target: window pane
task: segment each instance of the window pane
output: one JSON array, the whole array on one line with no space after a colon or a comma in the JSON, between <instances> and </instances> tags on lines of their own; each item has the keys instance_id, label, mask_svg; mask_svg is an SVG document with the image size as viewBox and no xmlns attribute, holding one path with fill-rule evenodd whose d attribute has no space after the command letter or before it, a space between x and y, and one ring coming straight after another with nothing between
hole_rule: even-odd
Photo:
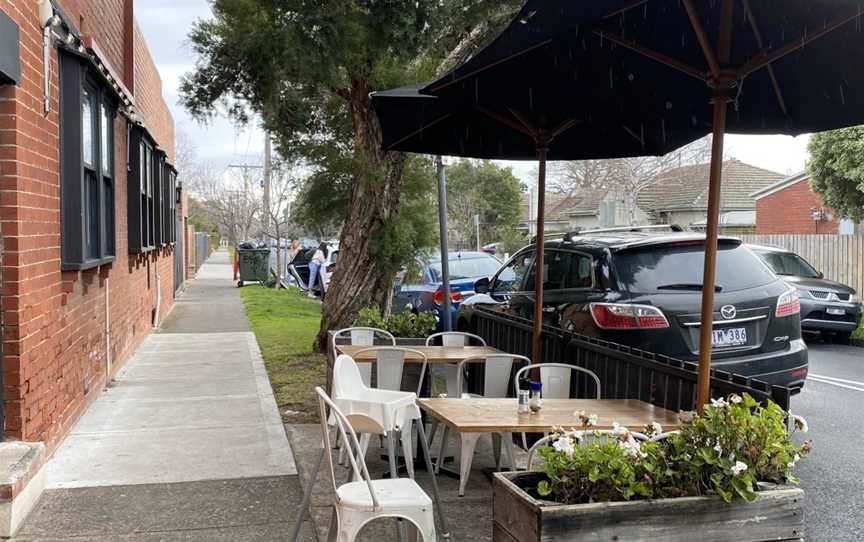
<instances>
[{"instance_id":1,"label":"window pane","mask_svg":"<svg viewBox=\"0 0 864 542\"><path fill-rule=\"evenodd\" d=\"M113 181L108 177L103 180L103 194L105 202L105 223L104 227L105 235L105 256L115 256L115 228L114 221L115 215L114 200Z\"/></svg>"},{"instance_id":2,"label":"window pane","mask_svg":"<svg viewBox=\"0 0 864 542\"><path fill-rule=\"evenodd\" d=\"M85 164L92 167L94 163L94 133L93 135L94 123L93 95L86 87L83 91L82 110L82 131L83 159Z\"/></svg>"},{"instance_id":3,"label":"window pane","mask_svg":"<svg viewBox=\"0 0 864 542\"><path fill-rule=\"evenodd\" d=\"M516 257L510 265L500 271L493 285L493 292L497 294L504 294L516 292L520 290L524 279L533 261L533 251L526 251Z\"/></svg>"},{"instance_id":4,"label":"window pane","mask_svg":"<svg viewBox=\"0 0 864 542\"><path fill-rule=\"evenodd\" d=\"M113 150L111 146L113 138L113 125L110 112L106 106L102 103L101 110L101 148L102 172L104 176L113 177Z\"/></svg>"},{"instance_id":5,"label":"window pane","mask_svg":"<svg viewBox=\"0 0 864 542\"><path fill-rule=\"evenodd\" d=\"M86 214L86 235L85 239L86 247L86 254L88 259L95 259L100 257L99 252L99 238L100 234L99 221L99 190L97 178L92 172L87 172L85 178Z\"/></svg>"},{"instance_id":6,"label":"window pane","mask_svg":"<svg viewBox=\"0 0 864 542\"><path fill-rule=\"evenodd\" d=\"M141 142L139 152L139 169L140 189L140 193L145 194L146 177L146 173L147 169L146 164L146 148L143 142L142 144Z\"/></svg>"}]
</instances>

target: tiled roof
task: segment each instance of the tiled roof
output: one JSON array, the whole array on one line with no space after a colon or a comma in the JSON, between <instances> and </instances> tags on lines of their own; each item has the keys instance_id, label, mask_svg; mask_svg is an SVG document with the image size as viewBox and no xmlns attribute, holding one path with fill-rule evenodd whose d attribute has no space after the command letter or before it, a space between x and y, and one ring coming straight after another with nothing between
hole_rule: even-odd
<instances>
[{"instance_id":1,"label":"tiled roof","mask_svg":"<svg viewBox=\"0 0 864 542\"><path fill-rule=\"evenodd\" d=\"M546 221L563 221L567 220L567 215L566 211L574 204L575 198L547 192L546 196L545 207L546 208L545 217ZM530 219L529 215L531 192L523 194L521 203L522 217L522 222L527 223Z\"/></svg>"},{"instance_id":2,"label":"tiled roof","mask_svg":"<svg viewBox=\"0 0 864 542\"><path fill-rule=\"evenodd\" d=\"M662 174L656 183L641 192L637 199L638 206L647 212L670 210L707 210L710 167L708 163L678 168ZM731 160L723 163L722 180L722 201L721 206L722 210L733 209L742 210L755 209L755 199L753 193L784 178L783 174L756 167L736 160Z\"/></svg>"}]
</instances>

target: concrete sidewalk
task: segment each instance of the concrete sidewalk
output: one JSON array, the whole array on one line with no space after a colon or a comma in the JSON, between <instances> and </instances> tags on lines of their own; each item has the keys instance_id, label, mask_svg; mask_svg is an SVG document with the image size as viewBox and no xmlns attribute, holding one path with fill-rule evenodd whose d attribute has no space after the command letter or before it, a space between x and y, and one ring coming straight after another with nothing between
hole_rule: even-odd
<instances>
[{"instance_id":1,"label":"concrete sidewalk","mask_svg":"<svg viewBox=\"0 0 864 542\"><path fill-rule=\"evenodd\" d=\"M190 283L159 331L149 336L106 391L87 410L48 465L48 490L14 540L150 541L155 540L286 540L301 496L295 464L258 348L233 281L226 251L215 253ZM306 540L314 540L311 528L306 527Z\"/></svg>"}]
</instances>

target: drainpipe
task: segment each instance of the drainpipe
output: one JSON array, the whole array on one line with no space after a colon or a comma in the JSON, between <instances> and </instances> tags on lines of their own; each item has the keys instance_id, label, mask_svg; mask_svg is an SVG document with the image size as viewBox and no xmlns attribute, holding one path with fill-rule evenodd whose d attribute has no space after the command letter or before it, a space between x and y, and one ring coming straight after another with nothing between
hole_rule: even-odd
<instances>
[{"instance_id":1,"label":"drainpipe","mask_svg":"<svg viewBox=\"0 0 864 542\"><path fill-rule=\"evenodd\" d=\"M105 322L106 352L105 356L106 362L106 387L111 378L112 363L111 354L111 345L110 336L111 332L110 323L110 278L105 277Z\"/></svg>"},{"instance_id":2,"label":"drainpipe","mask_svg":"<svg viewBox=\"0 0 864 542\"><path fill-rule=\"evenodd\" d=\"M50 0L41 0L39 7L39 14L41 22L43 26L43 97L44 113L47 115L51 110L50 88L51 66L51 58L50 54L51 46L52 28L58 21L55 15L53 7Z\"/></svg>"}]
</instances>

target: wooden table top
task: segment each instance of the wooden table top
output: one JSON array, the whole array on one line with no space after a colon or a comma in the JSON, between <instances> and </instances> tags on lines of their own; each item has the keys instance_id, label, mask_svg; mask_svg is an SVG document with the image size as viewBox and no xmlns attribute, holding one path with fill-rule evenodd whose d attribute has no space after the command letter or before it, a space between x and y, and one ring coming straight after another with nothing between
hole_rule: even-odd
<instances>
[{"instance_id":1,"label":"wooden table top","mask_svg":"<svg viewBox=\"0 0 864 542\"><path fill-rule=\"evenodd\" d=\"M421 352L427 356L428 363L445 364L458 363L470 357L481 356L489 356L504 353L493 347L470 346L460 347L426 346L406 346L407 349ZM377 358L375 352L362 353L358 357L357 352L373 347L368 346L338 345L335 347L343 354L351 356L357 362L374 362ZM410 352L406 355L406 362L422 362L422 358Z\"/></svg>"},{"instance_id":2,"label":"wooden table top","mask_svg":"<svg viewBox=\"0 0 864 542\"><path fill-rule=\"evenodd\" d=\"M667 431L678 429L680 424L676 413L638 400L556 399L544 399L542 410L536 414L518 414L516 398L499 399L473 398L467 399L433 398L429 399L418 399L418 406L458 432L550 432L556 427L581 429L581 423L574 412L584 410L586 414L598 414L598 423L593 429L611 429L614 422L634 431L643 431L646 425L657 422Z\"/></svg>"}]
</instances>

